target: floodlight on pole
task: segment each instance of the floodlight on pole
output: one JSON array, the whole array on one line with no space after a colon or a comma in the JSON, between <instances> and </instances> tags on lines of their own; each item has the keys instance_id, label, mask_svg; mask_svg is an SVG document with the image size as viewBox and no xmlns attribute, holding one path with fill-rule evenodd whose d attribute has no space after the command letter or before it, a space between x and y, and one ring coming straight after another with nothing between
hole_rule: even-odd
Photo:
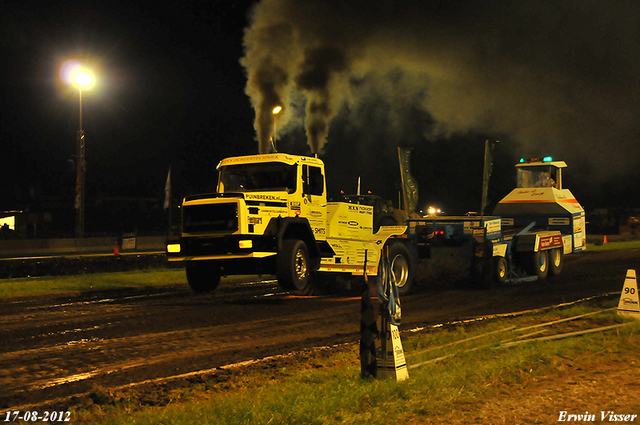
<instances>
[{"instance_id":1,"label":"floodlight on pole","mask_svg":"<svg viewBox=\"0 0 640 425\"><path fill-rule=\"evenodd\" d=\"M88 70L84 68L76 61L69 61L62 65L61 72L62 78L68 83L76 87L79 93L79 128L77 136L77 162L76 166L77 174L75 206L76 212L76 238L84 238L85 206L85 172L86 168L85 157L85 138L82 120L83 115L82 104L82 91L92 88L95 84L95 79L92 73Z\"/></svg>"},{"instance_id":2,"label":"floodlight on pole","mask_svg":"<svg viewBox=\"0 0 640 425\"><path fill-rule=\"evenodd\" d=\"M272 113L274 116L274 136L272 140L272 145L274 152L277 152L276 148L277 130L276 126L277 120L277 115L283 110L282 106L278 105L273 108Z\"/></svg>"}]
</instances>

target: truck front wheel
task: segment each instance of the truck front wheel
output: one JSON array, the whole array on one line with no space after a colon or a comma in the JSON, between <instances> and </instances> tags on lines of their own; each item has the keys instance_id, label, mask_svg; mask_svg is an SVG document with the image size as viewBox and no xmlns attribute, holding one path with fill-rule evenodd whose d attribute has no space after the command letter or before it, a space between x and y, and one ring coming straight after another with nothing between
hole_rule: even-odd
<instances>
[{"instance_id":1,"label":"truck front wheel","mask_svg":"<svg viewBox=\"0 0 640 425\"><path fill-rule=\"evenodd\" d=\"M310 283L309 256L308 249L304 241L296 239L287 239L282 241L282 250L278 253L277 260L277 276L279 284L284 290L293 290L297 289L307 294L310 294Z\"/></svg>"},{"instance_id":2,"label":"truck front wheel","mask_svg":"<svg viewBox=\"0 0 640 425\"><path fill-rule=\"evenodd\" d=\"M218 286L221 279L221 272L220 267L204 261L198 262L190 262L186 264L186 273L188 284L194 292L198 293L213 292Z\"/></svg>"},{"instance_id":3,"label":"truck front wheel","mask_svg":"<svg viewBox=\"0 0 640 425\"><path fill-rule=\"evenodd\" d=\"M412 289L413 280L412 271L411 255L407 247L402 243L395 243L389 246L389 258L391 270L395 279L398 290L400 296L406 295L410 293Z\"/></svg>"}]
</instances>

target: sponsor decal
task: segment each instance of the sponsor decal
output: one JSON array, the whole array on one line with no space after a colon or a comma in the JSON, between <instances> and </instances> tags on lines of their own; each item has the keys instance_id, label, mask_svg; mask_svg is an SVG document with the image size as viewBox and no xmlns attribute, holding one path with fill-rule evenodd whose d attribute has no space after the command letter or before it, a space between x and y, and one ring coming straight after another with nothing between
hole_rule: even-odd
<instances>
[{"instance_id":1,"label":"sponsor decal","mask_svg":"<svg viewBox=\"0 0 640 425\"><path fill-rule=\"evenodd\" d=\"M501 230L500 223L501 225L500 219L497 219L493 220L489 220L485 222L485 226L486 228L487 234L490 234L498 232Z\"/></svg>"},{"instance_id":2,"label":"sponsor decal","mask_svg":"<svg viewBox=\"0 0 640 425\"><path fill-rule=\"evenodd\" d=\"M290 202L290 209L292 210L296 210L300 209L300 202Z\"/></svg>"},{"instance_id":3,"label":"sponsor decal","mask_svg":"<svg viewBox=\"0 0 640 425\"><path fill-rule=\"evenodd\" d=\"M312 217L318 218L323 216L322 212L318 211L310 211L309 214Z\"/></svg>"},{"instance_id":4,"label":"sponsor decal","mask_svg":"<svg viewBox=\"0 0 640 425\"><path fill-rule=\"evenodd\" d=\"M266 200L279 201L282 199L279 197L274 195L254 194L245 194L245 199L254 200Z\"/></svg>"},{"instance_id":5,"label":"sponsor decal","mask_svg":"<svg viewBox=\"0 0 640 425\"><path fill-rule=\"evenodd\" d=\"M563 217L565 218L560 217L558 218L549 218L548 222L550 226L551 225L569 225L570 223L570 221L568 217Z\"/></svg>"},{"instance_id":6,"label":"sponsor decal","mask_svg":"<svg viewBox=\"0 0 640 425\"><path fill-rule=\"evenodd\" d=\"M552 236L545 236L540 238L539 248L542 249L550 247L562 246L562 236L560 235L554 235Z\"/></svg>"},{"instance_id":7,"label":"sponsor decal","mask_svg":"<svg viewBox=\"0 0 640 425\"><path fill-rule=\"evenodd\" d=\"M347 224L350 226L355 226L357 227L359 223L356 221L351 220L351 222L350 220Z\"/></svg>"},{"instance_id":8,"label":"sponsor decal","mask_svg":"<svg viewBox=\"0 0 640 425\"><path fill-rule=\"evenodd\" d=\"M348 210L360 213L371 215L373 214L373 208L369 206L357 205L348 205Z\"/></svg>"},{"instance_id":9,"label":"sponsor decal","mask_svg":"<svg viewBox=\"0 0 640 425\"><path fill-rule=\"evenodd\" d=\"M248 223L251 224L262 224L262 217L248 217Z\"/></svg>"}]
</instances>

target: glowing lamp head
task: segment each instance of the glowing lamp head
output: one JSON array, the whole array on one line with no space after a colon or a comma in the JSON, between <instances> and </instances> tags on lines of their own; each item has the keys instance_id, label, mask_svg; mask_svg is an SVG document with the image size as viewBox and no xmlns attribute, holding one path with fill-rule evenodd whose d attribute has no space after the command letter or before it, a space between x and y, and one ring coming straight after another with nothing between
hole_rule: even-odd
<instances>
[{"instance_id":1,"label":"glowing lamp head","mask_svg":"<svg viewBox=\"0 0 640 425\"><path fill-rule=\"evenodd\" d=\"M274 107L272 111L272 114L275 115L279 114L281 112L282 108L282 106L278 105L279 106Z\"/></svg>"},{"instance_id":2,"label":"glowing lamp head","mask_svg":"<svg viewBox=\"0 0 640 425\"><path fill-rule=\"evenodd\" d=\"M86 71L82 70L81 70L75 75L74 84L80 88L85 89L91 87L93 84L93 78L91 74Z\"/></svg>"},{"instance_id":3,"label":"glowing lamp head","mask_svg":"<svg viewBox=\"0 0 640 425\"><path fill-rule=\"evenodd\" d=\"M78 62L73 60L64 63L61 68L60 73L62 78L66 83L71 84L81 90L91 89L95 84L95 78L91 71L85 68Z\"/></svg>"}]
</instances>

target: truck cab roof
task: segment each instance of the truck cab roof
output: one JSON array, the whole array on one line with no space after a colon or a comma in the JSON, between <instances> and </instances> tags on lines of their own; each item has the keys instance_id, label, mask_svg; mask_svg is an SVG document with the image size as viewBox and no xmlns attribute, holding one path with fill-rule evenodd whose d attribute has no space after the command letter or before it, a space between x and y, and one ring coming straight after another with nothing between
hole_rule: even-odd
<instances>
[{"instance_id":1,"label":"truck cab roof","mask_svg":"<svg viewBox=\"0 0 640 425\"><path fill-rule=\"evenodd\" d=\"M302 163L306 163L318 166L323 165L323 162L319 159L312 156L302 156L283 153L273 153L269 154L259 154L225 158L218 164L218 168L223 166L243 164L250 164L261 163L278 162L292 165Z\"/></svg>"}]
</instances>

